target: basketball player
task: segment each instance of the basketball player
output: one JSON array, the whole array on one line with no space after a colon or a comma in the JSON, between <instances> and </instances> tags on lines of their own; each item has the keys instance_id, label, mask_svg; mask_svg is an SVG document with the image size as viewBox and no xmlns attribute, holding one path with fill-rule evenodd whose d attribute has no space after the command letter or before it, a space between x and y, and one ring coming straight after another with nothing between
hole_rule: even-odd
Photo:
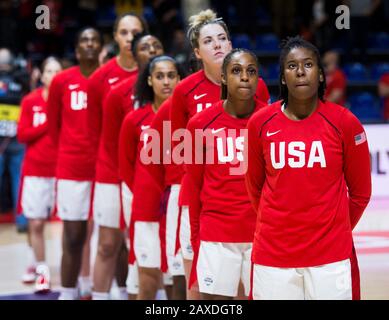
<instances>
[{"instance_id":1,"label":"basketball player","mask_svg":"<svg viewBox=\"0 0 389 320\"><path fill-rule=\"evenodd\" d=\"M347 109L342 106L323 100L326 83L324 71L317 48L300 37L292 37L284 41L280 56L280 76L281 100L257 112L248 122L248 157L247 186L254 209L258 212L252 259L253 266L252 291L253 299L355 299L359 290L354 281L355 262L352 241L352 233L370 199L371 191L371 180L369 150L365 132L359 120Z\"/></svg>"}]
</instances>

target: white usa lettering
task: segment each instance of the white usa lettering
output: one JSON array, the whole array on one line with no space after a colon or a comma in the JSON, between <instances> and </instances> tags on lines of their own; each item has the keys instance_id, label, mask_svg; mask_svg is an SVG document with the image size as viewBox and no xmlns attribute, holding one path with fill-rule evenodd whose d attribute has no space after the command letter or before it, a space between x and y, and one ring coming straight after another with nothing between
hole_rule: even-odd
<instances>
[{"instance_id":1,"label":"white usa lettering","mask_svg":"<svg viewBox=\"0 0 389 320\"><path fill-rule=\"evenodd\" d=\"M226 139L226 143L227 147L225 151L223 140L224 139L220 137L216 139L217 147L217 153L219 162L224 163L231 162L235 159L234 158L236 152L236 157L238 161L243 161L244 159L243 153L244 145L244 137L238 137L235 139L232 137L227 137Z\"/></svg>"},{"instance_id":2,"label":"white usa lettering","mask_svg":"<svg viewBox=\"0 0 389 320\"><path fill-rule=\"evenodd\" d=\"M300 141L293 141L288 143L287 149L288 155L287 162L289 167L294 168L301 168L305 166L312 169L316 162L319 164L321 168L326 168L326 160L323 147L321 141L313 141L309 152L308 163L306 164L306 146L304 142ZM286 155L285 157L286 149L286 142L270 142L270 156L272 165L274 169L281 169L285 167L286 163ZM277 162L276 155L276 143L278 147L278 160Z\"/></svg>"},{"instance_id":3,"label":"white usa lettering","mask_svg":"<svg viewBox=\"0 0 389 320\"><path fill-rule=\"evenodd\" d=\"M45 113L43 112L34 112L33 117L33 127L38 127L40 125L45 123L47 119L47 117Z\"/></svg>"},{"instance_id":4,"label":"white usa lettering","mask_svg":"<svg viewBox=\"0 0 389 320\"><path fill-rule=\"evenodd\" d=\"M197 113L201 112L204 108L204 104L202 103L198 103L196 107ZM212 103L205 103L205 108L210 108L208 107L212 106Z\"/></svg>"},{"instance_id":5,"label":"white usa lettering","mask_svg":"<svg viewBox=\"0 0 389 320\"><path fill-rule=\"evenodd\" d=\"M71 103L70 105L72 110L78 111L87 108L87 95L85 92L81 91L72 91L71 94Z\"/></svg>"}]
</instances>

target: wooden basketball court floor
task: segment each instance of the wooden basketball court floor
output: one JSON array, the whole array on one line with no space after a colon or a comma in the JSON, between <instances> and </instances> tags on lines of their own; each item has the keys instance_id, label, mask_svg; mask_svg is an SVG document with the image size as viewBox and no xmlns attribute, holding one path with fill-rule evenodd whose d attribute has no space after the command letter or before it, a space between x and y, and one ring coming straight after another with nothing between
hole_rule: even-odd
<instances>
[{"instance_id":1,"label":"wooden basketball court floor","mask_svg":"<svg viewBox=\"0 0 389 320\"><path fill-rule=\"evenodd\" d=\"M359 261L361 281L361 298L367 300L389 300L389 199L376 199L371 201L356 229L354 233L354 239ZM0 224L0 299L12 299L12 296L17 295L29 294L33 292L33 286L23 285L20 280L22 275L25 270L27 262L26 250L27 250L26 234L17 234L14 224ZM52 283L52 289L55 293L59 289L60 277L59 279L61 252L61 238L62 226L61 222L48 222L45 232L46 236L46 249L47 261L51 269ZM95 232L92 238L91 262L94 258L96 251L96 243L97 237ZM57 295L47 296L47 299L55 299Z\"/></svg>"}]
</instances>

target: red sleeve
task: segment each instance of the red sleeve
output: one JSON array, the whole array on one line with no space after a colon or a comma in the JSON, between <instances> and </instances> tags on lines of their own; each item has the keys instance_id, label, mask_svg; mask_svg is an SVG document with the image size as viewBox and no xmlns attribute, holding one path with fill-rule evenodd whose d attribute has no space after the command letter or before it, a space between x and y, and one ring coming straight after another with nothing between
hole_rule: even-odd
<instances>
[{"instance_id":1,"label":"red sleeve","mask_svg":"<svg viewBox=\"0 0 389 320\"><path fill-rule=\"evenodd\" d=\"M94 149L94 153L97 154L98 146L99 141L101 132L102 124L102 108L103 90L103 86L101 81L99 77L95 74L90 77L88 82L87 93L87 122L87 126L88 134L92 143Z\"/></svg>"},{"instance_id":2,"label":"red sleeve","mask_svg":"<svg viewBox=\"0 0 389 320\"><path fill-rule=\"evenodd\" d=\"M191 234L191 241L194 251L198 250L200 241L199 237L200 225L200 215L202 206L200 197L203 184L204 174L204 156L202 150L196 149L196 145L203 147L203 143L196 143L196 140L203 141L203 136L198 133L196 135L196 121L190 120L187 129L187 134L185 137L186 148L190 148L191 152L191 159L185 163L185 167L191 190L189 197L189 210Z\"/></svg>"},{"instance_id":3,"label":"red sleeve","mask_svg":"<svg viewBox=\"0 0 389 320\"><path fill-rule=\"evenodd\" d=\"M138 144L138 138L136 133L135 126L129 117L126 117L122 124L119 136L118 160L119 164L119 175L121 179L125 182L133 193L133 184Z\"/></svg>"},{"instance_id":4,"label":"red sleeve","mask_svg":"<svg viewBox=\"0 0 389 320\"><path fill-rule=\"evenodd\" d=\"M246 186L247 190L255 212L258 212L258 208L263 186L265 179L265 164L263 156L262 144L259 130L258 126L255 121L255 115L248 123L248 132L247 155L247 171L245 176Z\"/></svg>"},{"instance_id":5,"label":"red sleeve","mask_svg":"<svg viewBox=\"0 0 389 320\"><path fill-rule=\"evenodd\" d=\"M257 88L256 95L259 101L263 102L266 105L270 104L270 95L266 84L262 78L259 78Z\"/></svg>"},{"instance_id":6,"label":"red sleeve","mask_svg":"<svg viewBox=\"0 0 389 320\"><path fill-rule=\"evenodd\" d=\"M114 92L110 91L104 103L104 107L103 129L100 140L108 154L113 156L114 163L118 164L118 158L119 138L121 126L125 115L122 105L121 97Z\"/></svg>"},{"instance_id":7,"label":"red sleeve","mask_svg":"<svg viewBox=\"0 0 389 320\"><path fill-rule=\"evenodd\" d=\"M170 115L171 123L172 135L176 130L181 129L185 129L187 125L188 121L188 114L184 99L182 94L180 88L176 88L173 93L172 98L172 103ZM179 144L183 140L177 141L172 140L172 148Z\"/></svg>"},{"instance_id":8,"label":"red sleeve","mask_svg":"<svg viewBox=\"0 0 389 320\"><path fill-rule=\"evenodd\" d=\"M371 181L370 158L368 144L365 131L357 118L350 112L346 111L342 122L344 137L344 173L349 195L349 211L351 226L352 230L355 227L362 215L370 199L371 193Z\"/></svg>"},{"instance_id":9,"label":"red sleeve","mask_svg":"<svg viewBox=\"0 0 389 320\"><path fill-rule=\"evenodd\" d=\"M36 140L46 133L48 128L47 120L42 124L35 127L33 125L33 117L32 106L27 99L23 99L21 103L21 112L18 124L17 133L17 138L20 143L30 143Z\"/></svg>"},{"instance_id":10,"label":"red sleeve","mask_svg":"<svg viewBox=\"0 0 389 320\"><path fill-rule=\"evenodd\" d=\"M159 139L159 147L157 151L157 163L153 162L145 166L146 170L148 171L150 175L156 183L160 191L164 190L165 186L165 169L163 161L164 161L164 154L165 150L164 148L165 144L164 141L171 138L169 137L171 136L165 137L163 134L164 110L160 109L155 116L151 124L150 129L155 130Z\"/></svg>"},{"instance_id":11,"label":"red sleeve","mask_svg":"<svg viewBox=\"0 0 389 320\"><path fill-rule=\"evenodd\" d=\"M59 137L61 125L62 99L62 83L57 75L52 81L51 85L50 85L48 98L47 105L48 130L50 136L55 144L57 144Z\"/></svg>"}]
</instances>

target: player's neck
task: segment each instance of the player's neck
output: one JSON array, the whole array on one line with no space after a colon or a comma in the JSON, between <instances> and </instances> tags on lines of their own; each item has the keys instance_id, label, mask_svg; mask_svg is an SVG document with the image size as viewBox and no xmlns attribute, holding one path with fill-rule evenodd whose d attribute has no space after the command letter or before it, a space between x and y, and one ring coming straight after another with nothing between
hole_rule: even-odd
<instances>
[{"instance_id":1,"label":"player's neck","mask_svg":"<svg viewBox=\"0 0 389 320\"><path fill-rule=\"evenodd\" d=\"M308 117L316 110L318 103L318 96L316 95L310 98L303 100L297 99L289 94L288 99L288 103L285 107L284 114L289 118L293 120L300 120L304 119Z\"/></svg>"},{"instance_id":2,"label":"player's neck","mask_svg":"<svg viewBox=\"0 0 389 320\"><path fill-rule=\"evenodd\" d=\"M212 82L218 85L221 85L221 69L220 67L214 68L204 66L204 72L207 78Z\"/></svg>"},{"instance_id":3,"label":"player's neck","mask_svg":"<svg viewBox=\"0 0 389 320\"><path fill-rule=\"evenodd\" d=\"M253 112L255 108L255 103L254 99L246 100L234 100L229 97L228 99L223 102L223 107L226 112L232 116L238 118L246 118L250 116Z\"/></svg>"},{"instance_id":4,"label":"player's neck","mask_svg":"<svg viewBox=\"0 0 389 320\"><path fill-rule=\"evenodd\" d=\"M81 72L83 76L88 77L99 67L99 64L97 60L96 61L86 62L80 62L79 68L80 66L80 72Z\"/></svg>"},{"instance_id":5,"label":"player's neck","mask_svg":"<svg viewBox=\"0 0 389 320\"><path fill-rule=\"evenodd\" d=\"M159 100L156 96L152 104L152 108L155 113L158 111L161 105L164 101L165 100L160 99Z\"/></svg>"},{"instance_id":6,"label":"player's neck","mask_svg":"<svg viewBox=\"0 0 389 320\"><path fill-rule=\"evenodd\" d=\"M44 101L47 101L48 97L48 91L49 93L48 87L44 86L42 92L42 97Z\"/></svg>"},{"instance_id":7,"label":"player's neck","mask_svg":"<svg viewBox=\"0 0 389 320\"><path fill-rule=\"evenodd\" d=\"M117 56L116 60L119 66L123 69L127 71L132 71L136 69L137 68L137 64L133 57L125 56L125 55L121 53Z\"/></svg>"}]
</instances>

